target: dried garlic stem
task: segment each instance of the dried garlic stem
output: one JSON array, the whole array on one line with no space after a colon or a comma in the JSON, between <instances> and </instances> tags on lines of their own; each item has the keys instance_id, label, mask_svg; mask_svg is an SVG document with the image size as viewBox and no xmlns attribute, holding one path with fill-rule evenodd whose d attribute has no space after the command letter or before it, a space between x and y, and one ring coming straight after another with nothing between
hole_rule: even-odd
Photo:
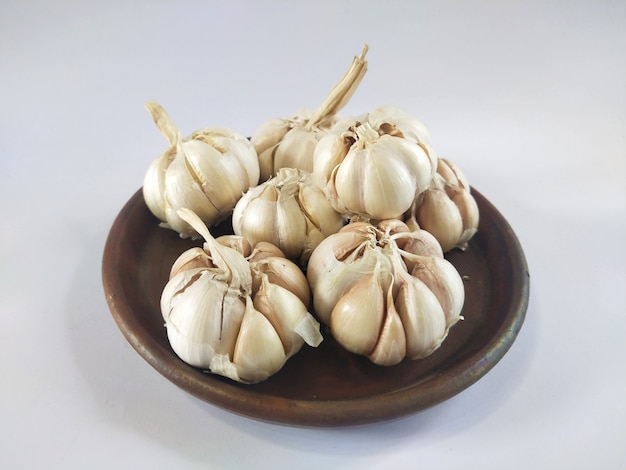
<instances>
[{"instance_id":1,"label":"dried garlic stem","mask_svg":"<svg viewBox=\"0 0 626 470\"><path fill-rule=\"evenodd\" d=\"M211 261L220 269L229 276L231 286L241 289L242 293L247 294L251 292L252 281L247 261L242 254L231 248L221 245L210 233L207 227L197 215L192 211L186 208L180 208L178 212L179 217L186 222L200 234L205 239L205 249L211 253Z\"/></svg>"},{"instance_id":2,"label":"dried garlic stem","mask_svg":"<svg viewBox=\"0 0 626 470\"><path fill-rule=\"evenodd\" d=\"M368 50L368 45L364 45L360 57L355 56L351 65L347 72L334 87L321 105L313 114L304 128L310 130L325 118L331 115L336 114L345 106L352 96L363 78L367 70L367 61L365 61L365 56Z\"/></svg>"},{"instance_id":3,"label":"dried garlic stem","mask_svg":"<svg viewBox=\"0 0 626 470\"><path fill-rule=\"evenodd\" d=\"M173 121L163 107L155 101L149 101L145 106L153 119L158 129L172 147L176 146L181 140L181 136L179 131Z\"/></svg>"}]
</instances>

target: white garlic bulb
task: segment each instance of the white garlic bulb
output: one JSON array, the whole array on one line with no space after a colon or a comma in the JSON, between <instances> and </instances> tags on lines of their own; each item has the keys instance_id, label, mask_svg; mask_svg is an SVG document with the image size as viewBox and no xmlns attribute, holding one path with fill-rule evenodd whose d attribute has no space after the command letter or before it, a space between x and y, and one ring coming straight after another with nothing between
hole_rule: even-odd
<instances>
[{"instance_id":1,"label":"white garlic bulb","mask_svg":"<svg viewBox=\"0 0 626 470\"><path fill-rule=\"evenodd\" d=\"M320 189L314 185L310 173L294 168L281 168L275 177L247 191L236 205L233 212L232 223L234 233L246 239L252 244L262 241L269 242L280 248L287 257L305 266L312 251L325 237L338 231L344 224L342 217L332 207Z\"/></svg>"},{"instance_id":2,"label":"white garlic bulb","mask_svg":"<svg viewBox=\"0 0 626 470\"><path fill-rule=\"evenodd\" d=\"M246 137L233 130L222 127L209 127L195 132L189 137L183 139L170 117L158 103L152 101L145 104L160 131L168 141L171 147L150 165L144 178L143 193L146 204L152 213L162 222L162 226L177 231L183 237L194 237L198 235L188 224L179 217L177 211L181 208L188 208L198 215L205 224L211 226L227 218L243 193L258 183L259 177L259 164L255 149Z\"/></svg>"},{"instance_id":3,"label":"white garlic bulb","mask_svg":"<svg viewBox=\"0 0 626 470\"><path fill-rule=\"evenodd\" d=\"M337 114L348 102L356 90L367 70L367 62L365 58L368 48L365 44L360 56L354 58L350 67L343 77L333 88L320 107L314 112L303 110L288 118L274 118L264 123L252 134L251 141L258 154L261 174L260 181L265 181L276 174L280 168L296 168L311 172L313 168L313 153L319 139L326 134L338 118Z\"/></svg>"},{"instance_id":4,"label":"white garlic bulb","mask_svg":"<svg viewBox=\"0 0 626 470\"><path fill-rule=\"evenodd\" d=\"M330 328L331 333L338 343L351 352L368 357L374 363L387 366L397 364L405 358L416 359L428 356L438 348L447 336L450 328L460 320L465 297L462 278L452 264L445 260L436 240L410 230L399 221L383 221L377 226L364 222L350 223L337 233L326 238L313 252L307 268L307 278L312 290L314 307L318 318Z\"/></svg>"},{"instance_id":5,"label":"white garlic bulb","mask_svg":"<svg viewBox=\"0 0 626 470\"><path fill-rule=\"evenodd\" d=\"M203 248L193 248L182 254L172 267L171 276L163 291L160 303L170 345L177 355L189 364L243 383L255 383L266 379L280 370L288 359L300 350L305 342L311 346L318 346L322 340L317 320L308 312L310 293L306 278L296 265L282 256L280 250L262 245L258 250L246 241L236 237L227 237L221 241L214 239L202 221L192 212L181 208L178 215L206 239Z\"/></svg>"},{"instance_id":6,"label":"white garlic bulb","mask_svg":"<svg viewBox=\"0 0 626 470\"><path fill-rule=\"evenodd\" d=\"M416 197L411 207L403 217L409 225L414 224L419 226L433 235L440 242L444 253L454 248L466 249L468 241L472 238L477 231L479 220L479 211L478 206L470 191L470 186L465 176L455 164L448 160L439 157L437 168L437 172L434 176L428 189Z\"/></svg>"},{"instance_id":7,"label":"white garlic bulb","mask_svg":"<svg viewBox=\"0 0 626 470\"><path fill-rule=\"evenodd\" d=\"M373 221L401 217L410 207L415 198L428 187L436 169L436 157L430 145L430 138L422 123L396 108L383 107L365 115L342 123L320 140L315 150L313 175L315 184L322 188L336 210L347 217Z\"/></svg>"}]
</instances>

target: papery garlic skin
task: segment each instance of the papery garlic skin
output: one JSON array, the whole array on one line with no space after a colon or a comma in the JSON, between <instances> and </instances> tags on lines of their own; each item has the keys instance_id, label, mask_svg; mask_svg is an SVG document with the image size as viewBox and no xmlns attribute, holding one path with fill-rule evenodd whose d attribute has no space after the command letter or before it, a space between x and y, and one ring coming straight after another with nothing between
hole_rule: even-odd
<instances>
[{"instance_id":1,"label":"papery garlic skin","mask_svg":"<svg viewBox=\"0 0 626 470\"><path fill-rule=\"evenodd\" d=\"M197 232L178 216L178 209L188 208L198 215L206 225L212 226L227 218L243 193L258 183L260 171L257 154L252 144L241 134L231 129L220 127L209 127L195 132L188 137L183 139L167 113L158 103L152 101L145 104L159 129L169 142L170 148L151 163L145 175L143 185L143 195L149 210L162 222L162 226L176 231L184 238L198 236Z\"/></svg>"},{"instance_id":2,"label":"papery garlic skin","mask_svg":"<svg viewBox=\"0 0 626 470\"><path fill-rule=\"evenodd\" d=\"M189 364L243 383L255 383L266 379L280 370L287 360L299 351L305 342L311 346L318 346L323 339L319 331L320 325L308 311L308 284L301 270L286 258L278 259L279 251L267 257L254 258L256 251L245 242L228 237L218 242L193 212L182 208L178 215L206 239L203 248L193 248L182 254L173 266L170 279L164 288L160 302L161 310L171 347L180 358ZM251 251L249 258L244 257L242 251ZM280 279L285 274L289 279Z\"/></svg>"},{"instance_id":3,"label":"papery garlic skin","mask_svg":"<svg viewBox=\"0 0 626 470\"><path fill-rule=\"evenodd\" d=\"M344 224L343 218L332 207L320 189L314 184L310 173L294 168L281 168L275 177L251 189L243 195L234 208L232 219L233 232L254 244L263 241L268 242L280 248L288 258L305 266L312 251L325 237L338 231Z\"/></svg>"},{"instance_id":4,"label":"papery garlic skin","mask_svg":"<svg viewBox=\"0 0 626 470\"><path fill-rule=\"evenodd\" d=\"M385 108L351 120L342 122L342 128L337 127L319 141L314 154L313 178L316 185L322 189L337 212L349 218L357 217L366 220L378 220L400 218L409 208L417 196L428 188L436 169L436 157L430 146L430 139L422 124L407 125L407 130L402 132L398 124L393 122L395 115L391 111L395 108ZM409 117L398 111L401 123L408 121Z\"/></svg>"},{"instance_id":5,"label":"papery garlic skin","mask_svg":"<svg viewBox=\"0 0 626 470\"><path fill-rule=\"evenodd\" d=\"M432 180L429 188L416 197L410 209L404 214L403 218L409 225L416 224L430 233L439 241L444 252L457 248L463 250L467 248L467 244L477 231L479 220L479 211L477 203L471 193L470 186L466 178L459 168L449 160L438 158L437 171Z\"/></svg>"},{"instance_id":6,"label":"papery garlic skin","mask_svg":"<svg viewBox=\"0 0 626 470\"><path fill-rule=\"evenodd\" d=\"M399 221L382 221L376 226L363 222L349 223L337 233L326 238L313 252L307 268L307 278L311 287L316 314L322 323L328 325L335 340L348 351L366 356L376 364L386 366L397 364L405 358L416 359L428 356L441 346L451 327L460 320L465 298L465 291L461 276L451 263L444 259L442 253L428 246L431 241L423 243L418 234L400 226ZM412 240L420 240L416 245Z\"/></svg>"},{"instance_id":7,"label":"papery garlic skin","mask_svg":"<svg viewBox=\"0 0 626 470\"><path fill-rule=\"evenodd\" d=\"M251 142L258 155L261 173L260 182L264 182L275 175L282 168L297 168L309 172L313 172L313 152L319 140L326 134L339 118L338 113L348 102L356 90L367 70L367 62L365 58L368 48L367 44L363 49L360 56L354 58L350 67L345 74L333 88L319 108L312 112L308 110L301 110L289 118L277 118L271 119L261 125L252 135Z\"/></svg>"}]
</instances>

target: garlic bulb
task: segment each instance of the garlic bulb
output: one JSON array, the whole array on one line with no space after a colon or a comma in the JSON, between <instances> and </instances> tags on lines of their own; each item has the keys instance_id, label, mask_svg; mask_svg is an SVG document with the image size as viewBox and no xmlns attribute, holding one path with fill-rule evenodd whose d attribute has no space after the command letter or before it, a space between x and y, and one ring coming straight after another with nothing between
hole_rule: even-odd
<instances>
[{"instance_id":1,"label":"garlic bulb","mask_svg":"<svg viewBox=\"0 0 626 470\"><path fill-rule=\"evenodd\" d=\"M398 221L383 221L376 226L363 222L350 223L320 243L311 256L307 270L307 278L312 290L315 311L319 319L330 328L331 333L340 345L353 353L366 356L374 363L387 366L397 364L405 358L416 359L426 357L439 348L453 325L460 320L465 297L464 286L461 277L452 264L445 260L436 241L410 229Z\"/></svg>"},{"instance_id":2,"label":"garlic bulb","mask_svg":"<svg viewBox=\"0 0 626 470\"><path fill-rule=\"evenodd\" d=\"M296 168L311 172L313 168L313 151L319 140L337 120L337 114L348 102L356 90L367 70L367 62L365 58L368 48L365 44L360 56L354 58L350 67L346 73L334 87L319 108L314 113L304 110L287 119L275 118L264 123L252 134L251 141L255 148L259 158L261 175L260 180L262 182L275 175L280 168Z\"/></svg>"},{"instance_id":3,"label":"garlic bulb","mask_svg":"<svg viewBox=\"0 0 626 470\"><path fill-rule=\"evenodd\" d=\"M150 165L144 178L143 193L146 204L152 213L162 222L162 226L177 231L183 237L194 237L198 235L189 225L178 216L178 209L185 207L196 213L204 223L210 226L218 223L230 215L237 201L248 188L257 185L259 178L259 169L258 158L252 145L247 138L233 130L221 127L209 127L195 132L189 137L183 139L167 113L158 103L152 101L145 104L160 131L169 142L170 148Z\"/></svg>"},{"instance_id":4,"label":"garlic bulb","mask_svg":"<svg viewBox=\"0 0 626 470\"><path fill-rule=\"evenodd\" d=\"M338 231L344 224L342 217L333 209L321 190L313 184L311 174L302 170L291 168L281 168L275 177L249 190L236 205L233 212L232 223L234 233L254 244L261 241L272 243L281 249L287 257L305 266L312 251L325 237Z\"/></svg>"},{"instance_id":5,"label":"garlic bulb","mask_svg":"<svg viewBox=\"0 0 626 470\"><path fill-rule=\"evenodd\" d=\"M322 340L318 323L308 311L310 295L306 277L296 265L282 256L278 248L269 249L264 243L258 249L239 237L226 237L221 240L214 239L202 221L189 209L180 209L178 215L206 239L203 248L193 248L182 254L173 265L170 278L163 291L160 303L169 341L174 351L181 359L189 364L243 383L259 382L278 372L289 358L300 350L304 343L316 347Z\"/></svg>"},{"instance_id":6,"label":"garlic bulb","mask_svg":"<svg viewBox=\"0 0 626 470\"><path fill-rule=\"evenodd\" d=\"M404 217L409 225L416 224L436 237L445 252L455 248L466 249L468 242L477 231L479 220L479 211L478 206L470 191L470 186L460 169L447 159L438 158L437 172L434 176L429 189L418 195L411 207Z\"/></svg>"},{"instance_id":7,"label":"garlic bulb","mask_svg":"<svg viewBox=\"0 0 626 470\"><path fill-rule=\"evenodd\" d=\"M390 107L382 107L364 116L343 122L319 141L315 151L313 175L315 183L322 188L336 210L347 217L373 221L401 217L410 207L415 198L428 187L436 169L436 156L430 145L430 138L423 124L401 111Z\"/></svg>"}]
</instances>

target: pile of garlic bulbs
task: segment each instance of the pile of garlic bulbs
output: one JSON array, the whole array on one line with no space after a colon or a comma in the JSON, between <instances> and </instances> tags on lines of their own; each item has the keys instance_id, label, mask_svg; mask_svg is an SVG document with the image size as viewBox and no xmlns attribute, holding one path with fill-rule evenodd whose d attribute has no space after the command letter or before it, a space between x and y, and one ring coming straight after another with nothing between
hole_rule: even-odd
<instances>
[{"instance_id":1,"label":"pile of garlic bulbs","mask_svg":"<svg viewBox=\"0 0 626 470\"><path fill-rule=\"evenodd\" d=\"M462 277L443 254L457 247L463 251L478 229L479 213L467 179L454 163L437 155L424 123L396 107L383 106L351 118L337 115L351 97L367 69L366 46L317 111L284 119L271 119L257 128L250 141L236 131L219 127L203 128L184 139L161 106L152 101L146 105L170 147L150 166L144 180L143 194L147 205L164 227L177 231L182 237L203 238L205 244L182 253L174 264L161 298L161 310L172 349L184 362L243 383L261 382L274 374L306 344L315 348L322 340L320 321L343 348L384 367L422 358L435 352L461 317L466 294ZM209 229L230 217L234 234L214 239Z\"/></svg>"}]
</instances>

